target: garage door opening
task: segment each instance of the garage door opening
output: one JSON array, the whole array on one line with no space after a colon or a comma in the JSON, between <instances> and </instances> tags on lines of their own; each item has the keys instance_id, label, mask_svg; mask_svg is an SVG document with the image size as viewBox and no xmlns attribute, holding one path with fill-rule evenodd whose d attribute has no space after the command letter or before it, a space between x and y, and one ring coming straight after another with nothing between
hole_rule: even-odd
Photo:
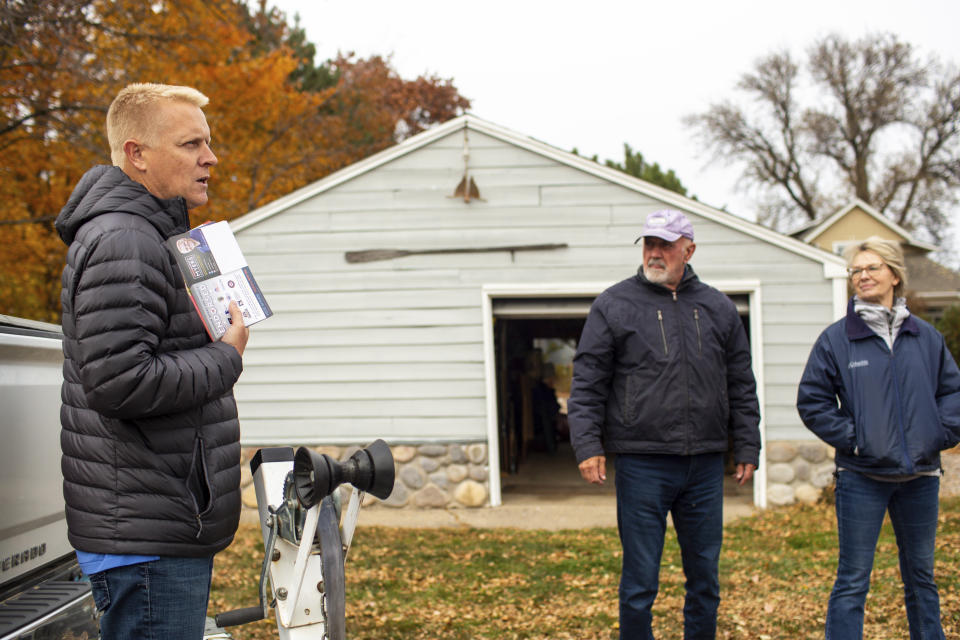
<instances>
[{"instance_id":1,"label":"garage door opening","mask_svg":"<svg viewBox=\"0 0 960 640\"><path fill-rule=\"evenodd\" d=\"M577 293L572 295L532 295L524 297L512 292L502 297L488 290L488 319L489 325L492 396L495 401L488 405L495 416L495 424L491 424L491 444L496 450L500 471L496 488L506 498L521 495L536 495L540 500L580 493L596 493L597 487L589 485L580 478L566 425L566 406L572 374L572 361L590 306L596 294ZM739 488L730 476L734 468L733 455L727 454L725 496L753 501L755 489L752 483ZM736 305L750 341L753 337L751 330L750 295L746 293L727 294ZM602 490L614 493L613 465L610 459L607 470L608 478ZM551 390L556 398L556 412L553 419L549 410Z\"/></svg>"},{"instance_id":2,"label":"garage door opening","mask_svg":"<svg viewBox=\"0 0 960 640\"><path fill-rule=\"evenodd\" d=\"M580 479L570 443L566 415L566 403L569 396L573 356L593 297L573 298L519 298L497 299L493 301L493 325L496 372L498 439L502 490L505 496L533 493L567 495L586 486Z\"/></svg>"}]
</instances>

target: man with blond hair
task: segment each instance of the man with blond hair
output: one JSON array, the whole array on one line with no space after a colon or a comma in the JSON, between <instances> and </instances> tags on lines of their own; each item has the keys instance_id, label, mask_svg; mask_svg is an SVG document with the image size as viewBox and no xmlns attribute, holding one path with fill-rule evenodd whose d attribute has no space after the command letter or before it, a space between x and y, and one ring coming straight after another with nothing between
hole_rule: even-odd
<instances>
[{"instance_id":1,"label":"man with blond hair","mask_svg":"<svg viewBox=\"0 0 960 640\"><path fill-rule=\"evenodd\" d=\"M61 423L63 485L69 538L92 585L103 640L155 638L197 640L203 635L214 554L231 544L240 514L239 422L232 389L242 370L242 355L249 335L239 309L231 303L231 327L219 341L211 342L188 296L175 259L164 241L189 229L188 210L206 204L211 169L218 162L210 147L210 132L202 108L209 100L194 88L156 84L132 84L117 94L107 114L107 132L114 166L94 166L81 179L56 220L56 229L68 248L61 293L64 356Z\"/></svg>"}]
</instances>

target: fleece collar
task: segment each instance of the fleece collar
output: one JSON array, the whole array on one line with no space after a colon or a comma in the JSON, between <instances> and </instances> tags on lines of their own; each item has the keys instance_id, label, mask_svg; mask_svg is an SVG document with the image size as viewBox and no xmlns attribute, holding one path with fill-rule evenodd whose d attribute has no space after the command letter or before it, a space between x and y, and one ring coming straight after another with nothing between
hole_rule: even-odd
<instances>
[{"instance_id":1,"label":"fleece collar","mask_svg":"<svg viewBox=\"0 0 960 640\"><path fill-rule=\"evenodd\" d=\"M845 328L848 339L852 340L856 340L868 338L877 335L857 313L854 308L854 296L848 302L847 312L845 320ZM907 333L916 334L920 331L914 317L911 313L904 321L900 329L900 333Z\"/></svg>"}]
</instances>

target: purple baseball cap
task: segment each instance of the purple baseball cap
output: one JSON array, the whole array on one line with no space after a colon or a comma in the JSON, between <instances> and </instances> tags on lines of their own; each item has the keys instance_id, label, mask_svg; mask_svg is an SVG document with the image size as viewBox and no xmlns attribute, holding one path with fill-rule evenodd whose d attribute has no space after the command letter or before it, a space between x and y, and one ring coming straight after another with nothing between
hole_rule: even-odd
<instances>
[{"instance_id":1,"label":"purple baseball cap","mask_svg":"<svg viewBox=\"0 0 960 640\"><path fill-rule=\"evenodd\" d=\"M654 236L673 243L682 236L694 241L694 232L692 224L681 211L669 209L664 209L653 212L648 215L640 236L634 243L647 236Z\"/></svg>"}]
</instances>

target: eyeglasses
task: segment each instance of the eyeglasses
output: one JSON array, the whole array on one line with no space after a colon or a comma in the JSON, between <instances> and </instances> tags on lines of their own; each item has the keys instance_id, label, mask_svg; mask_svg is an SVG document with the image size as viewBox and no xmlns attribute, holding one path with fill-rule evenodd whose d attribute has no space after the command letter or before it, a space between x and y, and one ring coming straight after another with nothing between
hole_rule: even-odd
<instances>
[{"instance_id":1,"label":"eyeglasses","mask_svg":"<svg viewBox=\"0 0 960 640\"><path fill-rule=\"evenodd\" d=\"M881 263L879 264L874 264L863 267L855 267L847 269L847 273L850 279L856 279L860 277L864 271L868 272L872 277L888 265Z\"/></svg>"}]
</instances>

